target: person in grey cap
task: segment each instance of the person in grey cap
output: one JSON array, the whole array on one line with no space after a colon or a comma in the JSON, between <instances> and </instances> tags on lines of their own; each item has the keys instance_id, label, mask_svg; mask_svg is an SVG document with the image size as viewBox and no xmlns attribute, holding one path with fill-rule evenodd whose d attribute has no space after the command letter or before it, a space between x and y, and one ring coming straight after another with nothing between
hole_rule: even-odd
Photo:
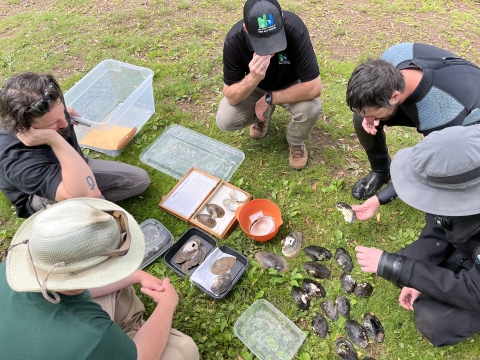
<instances>
[{"instance_id":1,"label":"person in grey cap","mask_svg":"<svg viewBox=\"0 0 480 360\"><path fill-rule=\"evenodd\" d=\"M356 246L357 259L363 271L377 274L402 288L399 298L401 306L408 310L413 310L417 329L435 346L455 345L480 331L480 200L480 124L466 127L460 126L447 128L431 134L415 147L400 150L395 156L391 165L392 180L399 197L407 204L426 213L426 224L417 240L397 253L390 253L378 249Z\"/></svg>"},{"instance_id":2,"label":"person in grey cap","mask_svg":"<svg viewBox=\"0 0 480 360\"><path fill-rule=\"evenodd\" d=\"M289 161L292 168L299 170L307 165L308 155L304 143L322 113L322 108L320 99L321 89L320 71L307 28L301 19L293 13L287 11L283 12L277 0L248 0L243 8L244 18L235 24L226 36L223 51L224 98L220 102L216 117L217 126L224 131L232 131L250 125L250 136L255 139L261 139L266 135L269 121L277 104L281 106L291 113L291 120L287 128L286 136L290 149Z\"/></svg>"}]
</instances>

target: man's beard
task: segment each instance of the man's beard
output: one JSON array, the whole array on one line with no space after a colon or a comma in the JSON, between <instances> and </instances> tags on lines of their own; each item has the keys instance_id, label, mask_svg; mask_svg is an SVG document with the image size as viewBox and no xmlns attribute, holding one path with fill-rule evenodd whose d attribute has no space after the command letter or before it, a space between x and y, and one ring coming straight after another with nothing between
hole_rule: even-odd
<instances>
[{"instance_id":1,"label":"man's beard","mask_svg":"<svg viewBox=\"0 0 480 360\"><path fill-rule=\"evenodd\" d=\"M70 139L71 131L70 126L65 127L67 128L60 129L56 131L64 138L64 139L68 141Z\"/></svg>"}]
</instances>

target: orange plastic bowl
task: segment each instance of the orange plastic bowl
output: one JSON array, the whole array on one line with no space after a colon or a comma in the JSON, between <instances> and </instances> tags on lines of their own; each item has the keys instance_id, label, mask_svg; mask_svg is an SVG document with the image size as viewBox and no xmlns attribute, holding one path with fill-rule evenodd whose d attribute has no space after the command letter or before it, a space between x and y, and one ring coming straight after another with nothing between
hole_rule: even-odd
<instances>
[{"instance_id":1,"label":"orange plastic bowl","mask_svg":"<svg viewBox=\"0 0 480 360\"><path fill-rule=\"evenodd\" d=\"M273 238L278 232L280 227L283 223L280 210L276 204L269 200L265 199L257 199L248 202L237 208L235 215L242 229L249 238L259 242L264 242ZM252 223L250 216L261 211L266 216L270 216L274 219L275 225L275 229L268 234L260 236L251 234L249 231Z\"/></svg>"}]
</instances>

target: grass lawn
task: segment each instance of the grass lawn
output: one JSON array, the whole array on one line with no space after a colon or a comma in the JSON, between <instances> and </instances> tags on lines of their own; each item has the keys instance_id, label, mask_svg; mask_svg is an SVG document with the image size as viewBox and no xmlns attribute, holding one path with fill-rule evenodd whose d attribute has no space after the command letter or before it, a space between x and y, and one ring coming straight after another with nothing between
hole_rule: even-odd
<instances>
[{"instance_id":1,"label":"grass lawn","mask_svg":"<svg viewBox=\"0 0 480 360\"><path fill-rule=\"evenodd\" d=\"M223 301L215 301L169 269L160 258L146 269L155 276L171 278L181 298L174 319L174 327L193 337L199 347L202 359L253 359L253 355L233 333L233 326L238 317L255 301L261 298L270 302L308 334L306 340L296 355L298 359L336 359L334 341L339 336L345 336L344 320L329 322L330 330L326 339L321 339L312 332L311 319L320 309L320 301L313 301L309 311L299 311L290 294L291 287L307 275L301 265L308 259L303 252L289 261L289 271L283 274L262 270L252 258L257 251L281 252L281 239L294 230L304 234L304 246L315 244L334 250L342 245L353 257L356 244L374 246L393 252L415 240L424 225L423 214L398 201L381 208L376 217L365 222L345 223L334 207L336 201L355 202L350 193L353 184L369 170L365 153L357 141L351 121L351 112L345 104L346 83L355 65L369 57L378 57L389 46L402 42L425 42L445 48L480 64L480 2L476 0L391 0L351 0L337 1L311 0L281 1L282 9L297 12L309 29L321 69L324 116L317 124L308 143L309 163L307 168L298 172L290 169L285 131L289 118L285 110L277 108L266 138L259 141L250 140L247 129L225 134L215 125L215 113L222 94L222 48L224 38L230 27L242 17L243 0L2 0L0 7L0 83L13 74L24 71L47 72L57 76L65 92L103 59L113 59L150 68L155 72L153 83L156 112L136 137L116 159L146 168L153 182L143 195L120 204L140 222L152 217L161 221L177 238L189 228L188 224L157 208L162 197L176 184L176 180L139 162L139 154L170 125L179 124L242 150L247 157L230 181L258 198L267 198L277 203L282 211L284 224L275 238L267 243L256 243L246 237L238 227L225 239L218 242L234 248L250 258L250 265L244 277ZM399 289L381 278L362 273L357 264L351 273L357 282L368 281L374 285L374 293L369 299L350 297L353 319L360 320L367 311L374 312L385 327L385 341L380 344L372 343L365 349L356 348L361 357L370 356L376 359L477 359L480 352L480 338L475 336L454 347L435 348L417 332L413 322L413 313L405 311L398 303ZM0 194L0 248L5 248L22 221L17 219L9 202ZM415 132L404 128L389 128L387 134L391 156L400 148L412 146L422 138ZM332 271L332 280L323 282L330 300L342 294L339 283L340 269L332 259L325 263ZM107 159L112 158L90 151L90 156ZM149 313L155 305L145 297Z\"/></svg>"}]
</instances>

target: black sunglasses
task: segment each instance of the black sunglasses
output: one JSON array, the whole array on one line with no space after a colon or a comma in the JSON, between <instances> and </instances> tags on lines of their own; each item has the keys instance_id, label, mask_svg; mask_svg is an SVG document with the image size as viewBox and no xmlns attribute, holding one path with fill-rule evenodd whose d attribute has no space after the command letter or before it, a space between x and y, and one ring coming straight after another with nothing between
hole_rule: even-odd
<instances>
[{"instance_id":1,"label":"black sunglasses","mask_svg":"<svg viewBox=\"0 0 480 360\"><path fill-rule=\"evenodd\" d=\"M31 105L27 113L35 117L40 117L47 113L50 108L50 104L57 99L58 94L55 90L57 89L56 85L52 82L50 82L40 100L38 100L35 104Z\"/></svg>"}]
</instances>

